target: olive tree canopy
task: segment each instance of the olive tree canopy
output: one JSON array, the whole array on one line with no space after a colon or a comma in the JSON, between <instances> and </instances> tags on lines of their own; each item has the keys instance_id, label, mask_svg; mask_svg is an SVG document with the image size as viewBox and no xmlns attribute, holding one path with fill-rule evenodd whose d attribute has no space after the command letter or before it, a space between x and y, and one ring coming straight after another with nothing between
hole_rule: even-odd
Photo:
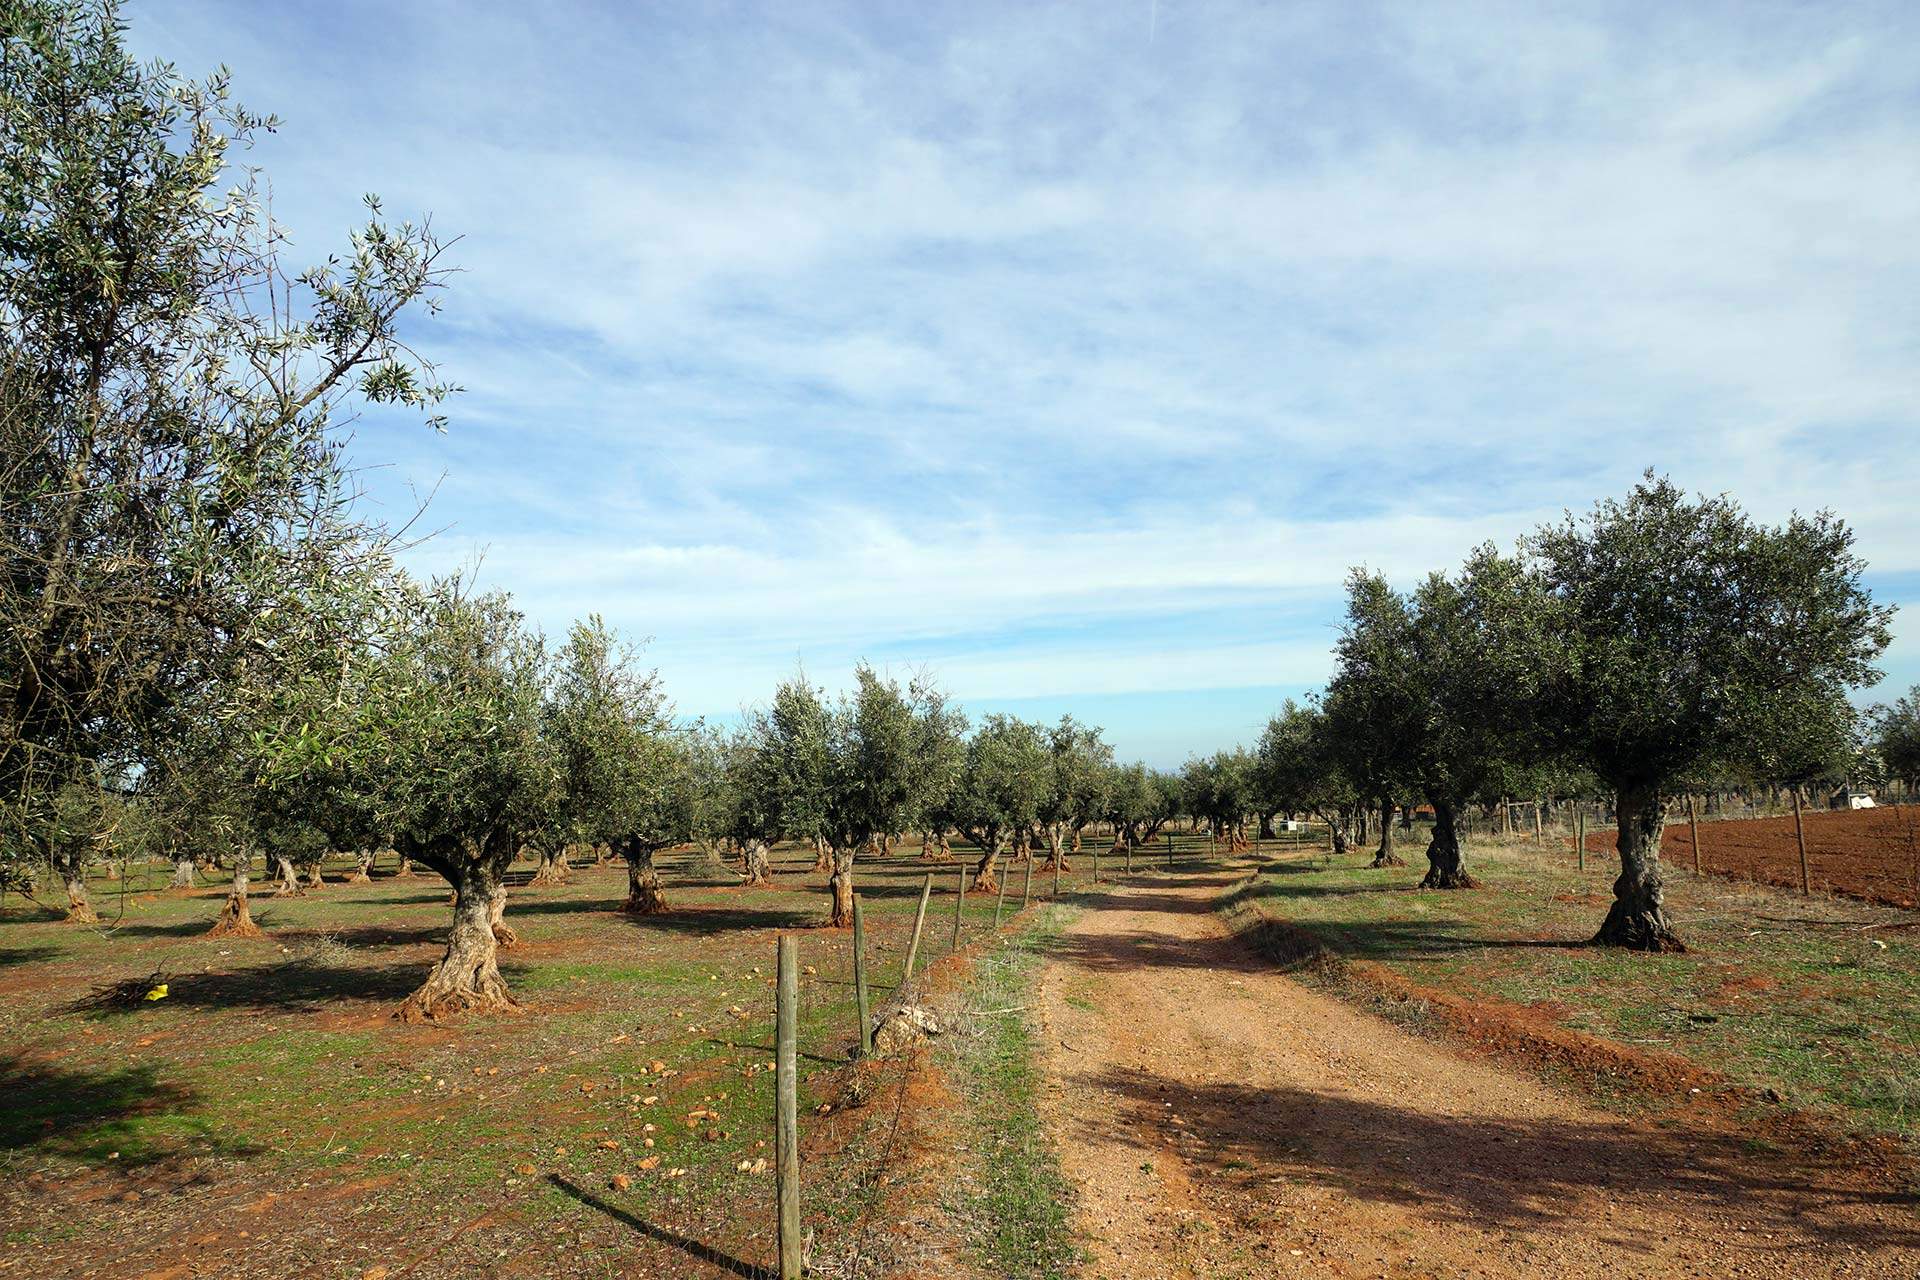
<instances>
[{"instance_id":1,"label":"olive tree canopy","mask_svg":"<svg viewBox=\"0 0 1920 1280\"><path fill-rule=\"evenodd\" d=\"M200 83L134 60L123 46L117 5L104 0L15 0L0 14L0 458L0 630L0 850L54 862L75 892L75 916L87 915L75 843L51 841L52 798L68 787L109 785L155 766L181 701L282 660L300 659L272 637L285 598L323 585L378 549L380 532L358 522L341 456L342 412L354 401L406 405L429 414L450 389L404 345L402 315L432 302L444 279L441 242L428 228L386 222L376 202L341 254L296 275L283 264L284 232L271 221L254 171L234 167L231 154L273 123L230 102L224 72Z\"/></svg>"},{"instance_id":2,"label":"olive tree canopy","mask_svg":"<svg viewBox=\"0 0 1920 1280\"><path fill-rule=\"evenodd\" d=\"M1048 733L1039 726L1003 713L987 714L967 744L963 765L945 809L953 824L982 851L972 882L974 888L990 892L998 886L997 865L1012 834L1035 823L1052 784L1051 744Z\"/></svg>"},{"instance_id":3,"label":"olive tree canopy","mask_svg":"<svg viewBox=\"0 0 1920 1280\"><path fill-rule=\"evenodd\" d=\"M1755 761L1790 770L1843 734L1851 719L1848 692L1879 680L1876 660L1889 643L1891 608L1876 604L1863 584L1851 530L1832 514L1794 515L1778 527L1756 524L1727 496L1691 499L1670 481L1648 473L1625 498L1600 501L1590 513L1540 529L1529 542L1557 604L1569 651L1565 672L1545 712L1557 745L1616 793L1621 864L1612 907L1595 941L1655 951L1682 947L1664 910L1659 850L1666 801L1678 780L1717 764Z\"/></svg>"}]
</instances>

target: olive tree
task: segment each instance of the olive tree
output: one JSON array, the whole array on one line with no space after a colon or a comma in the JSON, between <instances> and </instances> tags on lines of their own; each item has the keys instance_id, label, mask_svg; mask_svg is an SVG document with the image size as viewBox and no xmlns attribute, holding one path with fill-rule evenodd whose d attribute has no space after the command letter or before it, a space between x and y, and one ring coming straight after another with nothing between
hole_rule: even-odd
<instances>
[{"instance_id":1,"label":"olive tree","mask_svg":"<svg viewBox=\"0 0 1920 1280\"><path fill-rule=\"evenodd\" d=\"M1875 707L1871 715L1870 742L1888 776L1899 780L1909 795L1920 781L1920 686L1915 686L1895 702Z\"/></svg>"},{"instance_id":2,"label":"olive tree","mask_svg":"<svg viewBox=\"0 0 1920 1280\"><path fill-rule=\"evenodd\" d=\"M1468 805L1497 779L1510 784L1544 754L1536 713L1562 668L1556 605L1537 575L1519 561L1484 546L1474 551L1457 577L1431 573L1406 603L1407 673L1417 713L1410 722L1403 751L1405 773L1436 812L1423 888L1473 888L1474 882L1464 867L1461 826Z\"/></svg>"},{"instance_id":3,"label":"olive tree","mask_svg":"<svg viewBox=\"0 0 1920 1280\"><path fill-rule=\"evenodd\" d=\"M1603 500L1590 513L1541 528L1528 542L1556 601L1569 650L1565 675L1546 709L1558 744L1578 764L1590 769L1615 795L1621 870L1597 943L1649 950L1684 949L1664 909L1659 849L1666 800L1680 779L1718 762L1736 762L1766 755L1786 738L1819 739L1847 718L1847 692L1880 678L1874 663L1889 643L1890 608L1876 604L1860 579L1865 564L1853 551L1853 533L1833 514L1793 515L1781 526L1758 525L1728 496L1690 498L1668 480L1648 472L1625 498Z\"/></svg>"},{"instance_id":4,"label":"olive tree","mask_svg":"<svg viewBox=\"0 0 1920 1280\"><path fill-rule=\"evenodd\" d=\"M716 828L741 851L743 885L771 887L771 846L783 836L783 800L789 793L782 783L783 756L769 716L753 719L744 729L724 742Z\"/></svg>"},{"instance_id":5,"label":"olive tree","mask_svg":"<svg viewBox=\"0 0 1920 1280\"><path fill-rule=\"evenodd\" d=\"M1243 750L1217 752L1210 756L1190 758L1183 767L1181 777L1185 809L1196 817L1205 821L1213 837L1227 839L1230 849L1237 849L1244 836L1244 819L1256 806L1254 795L1253 759Z\"/></svg>"},{"instance_id":6,"label":"olive tree","mask_svg":"<svg viewBox=\"0 0 1920 1280\"><path fill-rule=\"evenodd\" d=\"M572 626L567 644L559 651L543 716L544 728L559 770L558 808L569 836L595 844L607 843L629 866L629 893L623 909L640 914L655 914L668 909L655 864L657 852L690 837L692 782L691 762L675 728L656 672L641 669L632 648L622 644L597 614Z\"/></svg>"},{"instance_id":7,"label":"olive tree","mask_svg":"<svg viewBox=\"0 0 1920 1280\"><path fill-rule=\"evenodd\" d=\"M555 755L542 732L548 665L544 644L502 594L473 594L462 580L448 579L418 586L403 582L378 646L359 656L363 674L354 680L355 700L338 700L336 714L310 721L288 721L260 738L264 785L295 789L342 766L368 787L378 787L374 802L399 851L442 876L454 888L453 925L444 955L400 1010L407 1020L429 1019L464 1010L501 1011L516 1007L498 968L499 922L505 899L503 876L523 837L556 802L561 783Z\"/></svg>"},{"instance_id":8,"label":"olive tree","mask_svg":"<svg viewBox=\"0 0 1920 1280\"><path fill-rule=\"evenodd\" d=\"M1065 870L1067 837L1100 815L1106 804L1107 779L1114 762L1113 748L1102 739L1100 728L1082 725L1067 714L1055 725L1043 731L1048 756L1041 781L1042 789L1033 817L1042 830L1049 848L1049 869L1056 864Z\"/></svg>"},{"instance_id":9,"label":"olive tree","mask_svg":"<svg viewBox=\"0 0 1920 1280\"><path fill-rule=\"evenodd\" d=\"M1392 815L1395 793L1407 787L1410 748L1420 706L1409 633L1411 621L1406 601L1389 587L1382 576L1355 568L1348 577L1346 616L1336 648L1337 671L1324 700L1326 740L1343 773L1358 793L1353 804L1372 807L1380 814L1380 839L1371 866L1378 867L1405 865L1393 851ZM1342 806L1341 826L1354 805Z\"/></svg>"},{"instance_id":10,"label":"olive tree","mask_svg":"<svg viewBox=\"0 0 1920 1280\"><path fill-rule=\"evenodd\" d=\"M153 766L176 704L291 655L267 642L282 600L379 543L378 531L358 523L340 454L344 410L355 400L409 405L427 412L449 391L400 339L402 314L431 305L444 277L441 243L428 228L387 223L376 204L343 253L297 275L282 261L286 233L269 218L258 177L231 160L268 121L231 103L224 72L200 83L128 54L111 0L16 0L0 8L0 458L0 700L0 856L51 863L67 884L74 919L87 919L82 844L57 838L53 798L75 786L107 787Z\"/></svg>"},{"instance_id":11,"label":"olive tree","mask_svg":"<svg viewBox=\"0 0 1920 1280\"><path fill-rule=\"evenodd\" d=\"M904 822L929 830L938 826L943 839L946 828L952 825L948 805L957 788L968 750L968 720L964 712L951 704L947 694L923 671L915 677L913 767L916 774L909 785L914 799Z\"/></svg>"},{"instance_id":12,"label":"olive tree","mask_svg":"<svg viewBox=\"0 0 1920 1280\"><path fill-rule=\"evenodd\" d=\"M831 926L852 926L854 863L858 850L899 830L920 810L931 776L919 752L925 737L925 718L937 694L924 676L915 676L906 687L863 664L856 667L854 690L838 699L827 720L821 827L833 864L828 886L832 897Z\"/></svg>"},{"instance_id":13,"label":"olive tree","mask_svg":"<svg viewBox=\"0 0 1920 1280\"><path fill-rule=\"evenodd\" d=\"M1307 813L1321 817L1329 826L1336 855L1346 853L1344 823L1359 798L1359 791L1345 773L1331 744L1331 718L1322 708L1289 699L1265 727L1253 756L1252 785L1262 804L1289 814Z\"/></svg>"},{"instance_id":14,"label":"olive tree","mask_svg":"<svg viewBox=\"0 0 1920 1280\"><path fill-rule=\"evenodd\" d=\"M1035 823L1052 784L1052 741L1046 729L1008 714L988 714L968 742L963 765L944 810L952 824L982 851L972 879L972 888L989 892L998 888L998 863L1013 833Z\"/></svg>"},{"instance_id":15,"label":"olive tree","mask_svg":"<svg viewBox=\"0 0 1920 1280\"><path fill-rule=\"evenodd\" d=\"M1154 839L1166 824L1178 817L1182 809L1181 783L1177 776L1149 769L1142 763L1115 769L1108 781L1108 816L1131 847L1141 848Z\"/></svg>"},{"instance_id":16,"label":"olive tree","mask_svg":"<svg viewBox=\"0 0 1920 1280\"><path fill-rule=\"evenodd\" d=\"M741 799L742 814L767 831L769 845L780 839L811 840L829 873L832 867L824 836L832 714L818 689L809 683L802 672L778 685L769 705L750 713L745 733L752 745L750 757L741 763L736 775L748 793Z\"/></svg>"}]
</instances>

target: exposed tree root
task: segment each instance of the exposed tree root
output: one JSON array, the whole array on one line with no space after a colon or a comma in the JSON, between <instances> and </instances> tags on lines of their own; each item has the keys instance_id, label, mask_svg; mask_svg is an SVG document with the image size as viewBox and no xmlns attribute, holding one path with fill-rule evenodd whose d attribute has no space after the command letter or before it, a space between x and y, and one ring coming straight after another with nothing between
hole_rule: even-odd
<instances>
[{"instance_id":1,"label":"exposed tree root","mask_svg":"<svg viewBox=\"0 0 1920 1280\"><path fill-rule=\"evenodd\" d=\"M628 898L623 902L621 910L627 913L641 915L665 914L671 910L664 895L657 886L637 885L631 888Z\"/></svg>"},{"instance_id":2,"label":"exposed tree root","mask_svg":"<svg viewBox=\"0 0 1920 1280\"><path fill-rule=\"evenodd\" d=\"M1592 945L1617 947L1653 953L1685 954L1688 949L1674 931L1662 910L1634 909L1616 901L1601 928L1591 941Z\"/></svg>"},{"instance_id":3,"label":"exposed tree root","mask_svg":"<svg viewBox=\"0 0 1920 1280\"><path fill-rule=\"evenodd\" d=\"M403 1021L414 1024L433 1021L465 1013L522 1013L524 1009L507 991L503 982L495 972L490 983L485 984L484 989L465 989L431 981L408 997L395 1014Z\"/></svg>"},{"instance_id":4,"label":"exposed tree root","mask_svg":"<svg viewBox=\"0 0 1920 1280\"><path fill-rule=\"evenodd\" d=\"M251 917L247 901L231 894L215 922L204 936L215 937L260 938L265 935Z\"/></svg>"}]
</instances>

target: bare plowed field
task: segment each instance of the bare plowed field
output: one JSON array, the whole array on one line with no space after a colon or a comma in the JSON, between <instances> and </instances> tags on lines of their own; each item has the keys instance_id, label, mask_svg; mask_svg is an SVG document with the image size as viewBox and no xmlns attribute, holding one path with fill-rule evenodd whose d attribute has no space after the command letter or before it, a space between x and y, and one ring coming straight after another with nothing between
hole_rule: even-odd
<instances>
[{"instance_id":1,"label":"bare plowed field","mask_svg":"<svg viewBox=\"0 0 1920 1280\"><path fill-rule=\"evenodd\" d=\"M1815 892L1829 892L1907 908L1920 907L1920 806L1891 806L1867 810L1809 812L1804 815L1810 883ZM1801 872L1792 816L1699 823L1700 863L1704 871L1798 888ZM1690 829L1684 821L1666 827L1661 856L1686 867L1693 863ZM1591 854L1612 855L1615 837L1612 831L1589 832L1586 843Z\"/></svg>"}]
</instances>

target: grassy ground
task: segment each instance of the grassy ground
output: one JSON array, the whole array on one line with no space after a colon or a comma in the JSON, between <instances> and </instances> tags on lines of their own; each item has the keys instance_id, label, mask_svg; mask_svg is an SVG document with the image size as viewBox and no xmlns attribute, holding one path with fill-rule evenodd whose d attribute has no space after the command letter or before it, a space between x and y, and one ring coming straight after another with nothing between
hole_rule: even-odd
<instances>
[{"instance_id":1,"label":"grassy ground","mask_svg":"<svg viewBox=\"0 0 1920 1280\"><path fill-rule=\"evenodd\" d=\"M948 1209L961 1224L982 1273L1011 1280L1053 1280L1070 1275L1081 1256L1071 1237L1072 1192L1061 1171L1037 1110L1039 1079L1029 1006L1040 957L1072 907L1049 908L1030 927L1009 935L975 961L956 1033L943 1040L938 1060L959 1093L969 1122L962 1168L948 1195Z\"/></svg>"},{"instance_id":2,"label":"grassy ground","mask_svg":"<svg viewBox=\"0 0 1920 1280\"><path fill-rule=\"evenodd\" d=\"M823 1253L871 1219L889 1119L878 1107L817 1112L841 1094L855 1037L849 934L822 928L828 898L807 854L782 851L778 889L738 890L727 873L689 858L666 867L673 913L644 919L620 915L624 870L583 868L567 887L514 889L507 917L523 941L502 962L524 1014L409 1028L389 1015L438 956L450 916L446 886L426 874L255 902L265 941L206 940L224 889L166 890L147 883L93 886L107 928L71 927L29 907L0 913L0 1231L0 1276L32 1259L39 1276L71 1274L115 1257L130 1275L188 1265L224 1275L362 1276L381 1266L416 1277L473 1273L534 1276L751 1274L772 1256L771 1155L772 960L779 931L802 929L802 1096L807 1215ZM925 866L911 854L859 868L878 1003L897 979ZM944 956L952 935L954 867L939 868L922 958ZM970 942L993 932L994 898L967 897L962 929ZM137 995L129 1005L94 998L114 983ZM138 1000L156 973L169 984L166 999ZM1084 859L1062 884L1069 892L1088 875Z\"/></svg>"},{"instance_id":3,"label":"grassy ground","mask_svg":"<svg viewBox=\"0 0 1920 1280\"><path fill-rule=\"evenodd\" d=\"M1270 867L1240 894L1237 906L1288 923L1347 960L1370 961L1419 984L1463 995L1501 997L1556 1023L1647 1050L1673 1054L1804 1107L1831 1108L1854 1130L1913 1138L1920 1129L1920 1023L1913 1015L1920 989L1920 915L1702 876L1669 866L1668 908L1691 951L1680 956L1651 956L1583 946L1605 914L1616 869L1591 856L1583 873L1565 851L1545 852L1523 842L1476 841L1469 850L1469 869L1484 885L1477 891L1439 893L1414 888L1425 867L1368 870L1365 857L1289 860Z\"/></svg>"}]
</instances>

